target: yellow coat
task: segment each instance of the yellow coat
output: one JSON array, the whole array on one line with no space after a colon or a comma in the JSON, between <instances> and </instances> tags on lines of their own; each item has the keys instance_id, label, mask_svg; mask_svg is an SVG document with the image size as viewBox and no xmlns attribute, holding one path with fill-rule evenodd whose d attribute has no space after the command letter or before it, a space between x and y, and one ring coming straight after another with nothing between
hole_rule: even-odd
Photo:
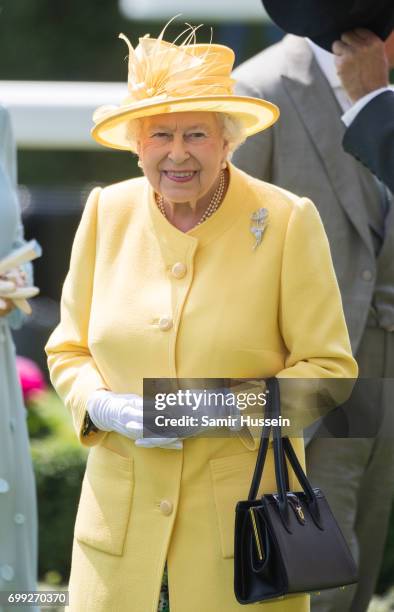
<instances>
[{"instance_id":1,"label":"yellow coat","mask_svg":"<svg viewBox=\"0 0 394 612\"><path fill-rule=\"evenodd\" d=\"M318 213L310 201L254 179L230 165L230 186L220 209L207 221L185 234L170 225L155 206L152 190L144 177L92 190L75 238L69 271L63 291L60 323L46 346L52 382L71 412L79 436L88 398L96 388L106 387L117 393L142 393L143 377L224 377L245 378L274 376L311 378L320 377L355 377L358 369L352 357L328 244ZM156 612L164 563L168 561L171 612L234 612L244 609L233 596L233 527L235 502L246 498L257 453L239 438L218 439L195 437L184 441L183 451L137 448L131 440L117 434L100 432L80 440L91 447L76 522L70 589L72 612ZM306 612L309 608L308 596L302 595L252 607L267 612ZM254 251L250 217L260 207L268 208L268 225L260 245ZM275 490L272 455L269 450L267 471L260 491ZM302 440L294 440L299 458L304 461ZM177 263L185 264L183 277L179 272Z\"/></svg>"}]
</instances>

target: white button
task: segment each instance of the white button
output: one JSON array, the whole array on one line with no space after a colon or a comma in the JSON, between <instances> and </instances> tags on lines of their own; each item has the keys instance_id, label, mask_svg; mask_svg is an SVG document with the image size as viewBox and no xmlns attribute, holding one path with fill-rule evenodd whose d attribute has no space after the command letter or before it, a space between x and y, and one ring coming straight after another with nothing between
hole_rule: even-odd
<instances>
[{"instance_id":1,"label":"white button","mask_svg":"<svg viewBox=\"0 0 394 612\"><path fill-rule=\"evenodd\" d=\"M171 514L173 510L173 505L171 501L167 500L162 500L160 504L160 511L161 511L163 515L167 516L171 515Z\"/></svg>"},{"instance_id":2,"label":"white button","mask_svg":"<svg viewBox=\"0 0 394 612\"><path fill-rule=\"evenodd\" d=\"M373 275L371 271L367 269L365 270L363 270L362 275L363 280L367 281L371 281L373 277Z\"/></svg>"},{"instance_id":3,"label":"white button","mask_svg":"<svg viewBox=\"0 0 394 612\"><path fill-rule=\"evenodd\" d=\"M176 262L172 267L171 272L174 277L178 279L180 279L184 277L186 273L186 266L185 264L181 262Z\"/></svg>"},{"instance_id":4,"label":"white button","mask_svg":"<svg viewBox=\"0 0 394 612\"><path fill-rule=\"evenodd\" d=\"M14 577L14 570L12 566L5 564L0 567L0 574L3 579L7 581L12 581Z\"/></svg>"},{"instance_id":5,"label":"white button","mask_svg":"<svg viewBox=\"0 0 394 612\"><path fill-rule=\"evenodd\" d=\"M25 522L25 518L24 514L20 513L16 513L14 516L14 522L19 525L24 524Z\"/></svg>"},{"instance_id":6,"label":"white button","mask_svg":"<svg viewBox=\"0 0 394 612\"><path fill-rule=\"evenodd\" d=\"M159 327L162 331L166 331L172 328L173 324L173 322L171 318L167 317L161 317L159 320Z\"/></svg>"},{"instance_id":7,"label":"white button","mask_svg":"<svg viewBox=\"0 0 394 612\"><path fill-rule=\"evenodd\" d=\"M8 482L4 479L0 479L0 493L5 493L9 491L10 487Z\"/></svg>"}]
</instances>

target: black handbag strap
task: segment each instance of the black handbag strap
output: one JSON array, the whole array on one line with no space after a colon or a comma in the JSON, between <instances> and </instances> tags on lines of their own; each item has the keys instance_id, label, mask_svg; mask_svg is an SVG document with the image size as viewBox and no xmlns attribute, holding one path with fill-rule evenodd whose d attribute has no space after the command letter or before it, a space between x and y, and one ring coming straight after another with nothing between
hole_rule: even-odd
<instances>
[{"instance_id":1,"label":"black handbag strap","mask_svg":"<svg viewBox=\"0 0 394 612\"><path fill-rule=\"evenodd\" d=\"M265 463L269 442L269 438L272 428L271 424L267 424L265 423L262 430L258 454L254 471L248 497L249 501L256 499ZM278 410L278 404L280 407L279 388L276 378L271 378L266 381L266 386L268 398L264 416L268 419L276 418L274 413ZM288 478L284 475L283 478L285 478L288 484ZM284 463L282 460L281 464L283 467ZM275 460L275 467L277 462Z\"/></svg>"},{"instance_id":2,"label":"black handbag strap","mask_svg":"<svg viewBox=\"0 0 394 612\"><path fill-rule=\"evenodd\" d=\"M288 512L288 504L287 493L289 490L287 467L285 457L286 456L305 494L309 508L317 524L320 524L320 519L317 501L312 487L299 461L289 438L287 437L282 437L280 425L274 427L264 424L261 436L259 450L251 485L249 493L248 500L252 500L256 499L264 468L269 442L269 433L273 430L273 441L275 473L278 495L279 508L284 519L285 519ZM280 416L280 394L279 383L276 378L271 378L267 380L268 401L266 407L265 416L271 420L274 418L279 420Z\"/></svg>"},{"instance_id":3,"label":"black handbag strap","mask_svg":"<svg viewBox=\"0 0 394 612\"><path fill-rule=\"evenodd\" d=\"M262 436L260 442L259 450L254 471L250 488L248 496L248 500L251 501L256 499L258 490L260 483L263 469L268 448L269 442L269 430L272 428L267 428L264 426L265 431L263 430ZM267 437L263 437L266 433Z\"/></svg>"}]
</instances>

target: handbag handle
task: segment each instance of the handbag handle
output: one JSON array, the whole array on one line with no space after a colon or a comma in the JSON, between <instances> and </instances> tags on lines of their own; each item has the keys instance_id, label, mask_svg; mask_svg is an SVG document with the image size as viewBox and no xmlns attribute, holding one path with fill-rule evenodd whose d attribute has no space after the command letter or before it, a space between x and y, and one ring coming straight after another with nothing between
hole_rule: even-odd
<instances>
[{"instance_id":1,"label":"handbag handle","mask_svg":"<svg viewBox=\"0 0 394 612\"><path fill-rule=\"evenodd\" d=\"M321 519L316 496L310 483L298 459L291 442L287 436L282 436L280 424L279 426L272 427L274 440L274 458L279 501L279 508L284 519L287 515L288 509L288 502L286 493L289 489L288 482L284 481L287 474L287 466L285 460L286 455L301 487L303 489L308 507L313 519L318 527L322 529ZM278 379L274 378L270 380L270 392L272 400L272 407L271 412L274 418L279 419L281 414L280 405L280 389Z\"/></svg>"},{"instance_id":2,"label":"handbag handle","mask_svg":"<svg viewBox=\"0 0 394 612\"><path fill-rule=\"evenodd\" d=\"M269 437L272 427L272 426L264 423L261 435L260 443L254 471L248 496L248 500L251 501L256 499L265 463L269 442ZM271 400L266 405L265 415L270 417L271 409ZM268 390L270 386L272 379L268 379L266 382L266 386Z\"/></svg>"},{"instance_id":3,"label":"handbag handle","mask_svg":"<svg viewBox=\"0 0 394 612\"><path fill-rule=\"evenodd\" d=\"M286 519L289 509L289 505L287 494L289 490L287 466L285 460L286 455L305 495L307 503L312 516L317 525L322 529L317 500L312 487L298 459L290 440L287 436L282 437L280 425L274 427L271 425L264 424L255 468L249 493L248 500L252 500L256 499L264 468L269 441L269 434L273 429L273 438L275 473L278 494L277 498L280 512L283 520L287 523ZM280 412L280 390L277 378L271 378L267 380L267 388L269 396L269 400L266 407L265 416L271 419L276 418L279 422Z\"/></svg>"},{"instance_id":4,"label":"handbag handle","mask_svg":"<svg viewBox=\"0 0 394 612\"><path fill-rule=\"evenodd\" d=\"M269 444L269 437L273 425L264 423L261 436L257 459L248 496L249 501L256 499L262 476ZM269 395L269 401L267 402L264 416L269 419L276 418L278 411L280 412L279 386L276 378L271 378L266 381L267 394ZM285 480L287 486L284 487L284 492L288 486L288 478L284 471L284 460L280 462L275 461L276 478L284 485ZM276 470L279 470L278 475ZM279 452L277 448L276 453Z\"/></svg>"}]
</instances>

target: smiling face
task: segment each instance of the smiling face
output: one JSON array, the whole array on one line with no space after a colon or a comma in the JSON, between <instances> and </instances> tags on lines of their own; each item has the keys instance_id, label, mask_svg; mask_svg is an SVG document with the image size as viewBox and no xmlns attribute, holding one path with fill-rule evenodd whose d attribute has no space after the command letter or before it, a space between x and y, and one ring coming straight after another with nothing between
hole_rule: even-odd
<instances>
[{"instance_id":1,"label":"smiling face","mask_svg":"<svg viewBox=\"0 0 394 612\"><path fill-rule=\"evenodd\" d=\"M164 114L146 118L142 121L137 150L144 173L156 192L162 195L165 200L173 204L190 202L192 206L205 198L209 200L217 185L221 168L228 152L228 145L222 134L222 129L214 112L185 112L184 113Z\"/></svg>"}]
</instances>

